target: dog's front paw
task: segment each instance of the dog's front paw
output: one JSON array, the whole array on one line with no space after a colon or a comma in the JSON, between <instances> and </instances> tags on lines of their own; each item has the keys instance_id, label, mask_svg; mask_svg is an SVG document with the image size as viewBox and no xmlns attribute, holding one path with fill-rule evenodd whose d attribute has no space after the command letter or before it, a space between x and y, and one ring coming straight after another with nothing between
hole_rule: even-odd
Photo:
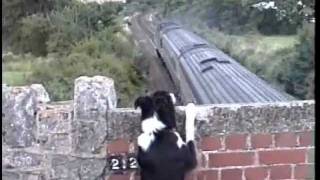
<instances>
[{"instance_id":1,"label":"dog's front paw","mask_svg":"<svg viewBox=\"0 0 320 180\"><path fill-rule=\"evenodd\" d=\"M195 119L197 111L196 113L196 110L195 105L193 103L189 103L189 105L188 103L185 110L186 114L186 119L191 119L191 120Z\"/></svg>"},{"instance_id":2,"label":"dog's front paw","mask_svg":"<svg viewBox=\"0 0 320 180\"><path fill-rule=\"evenodd\" d=\"M195 121L196 113L197 113L195 105L193 103L189 103L186 107L185 111L186 113L186 141L193 141L195 137Z\"/></svg>"}]
</instances>

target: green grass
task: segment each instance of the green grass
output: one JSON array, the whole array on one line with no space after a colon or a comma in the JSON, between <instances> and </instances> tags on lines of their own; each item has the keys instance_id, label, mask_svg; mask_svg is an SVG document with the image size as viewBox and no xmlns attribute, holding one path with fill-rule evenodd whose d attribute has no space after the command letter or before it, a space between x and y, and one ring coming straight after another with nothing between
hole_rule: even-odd
<instances>
[{"instance_id":1,"label":"green grass","mask_svg":"<svg viewBox=\"0 0 320 180\"><path fill-rule=\"evenodd\" d=\"M14 71L4 71L2 74L2 79L3 83L13 86L26 85L26 79L30 74L30 72Z\"/></svg>"},{"instance_id":2,"label":"green grass","mask_svg":"<svg viewBox=\"0 0 320 180\"><path fill-rule=\"evenodd\" d=\"M33 71L34 67L39 66L39 63L44 60L33 58L35 57L29 56L15 56L14 58L10 57L10 60L6 60L2 62L2 79L3 83L13 86L26 85L27 83L27 79L31 74Z\"/></svg>"}]
</instances>

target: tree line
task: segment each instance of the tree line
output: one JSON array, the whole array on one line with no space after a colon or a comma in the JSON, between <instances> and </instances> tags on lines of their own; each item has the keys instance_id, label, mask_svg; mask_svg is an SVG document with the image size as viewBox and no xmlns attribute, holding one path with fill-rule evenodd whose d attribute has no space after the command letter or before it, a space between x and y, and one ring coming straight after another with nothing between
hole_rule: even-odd
<instances>
[{"instance_id":1,"label":"tree line","mask_svg":"<svg viewBox=\"0 0 320 180\"><path fill-rule=\"evenodd\" d=\"M79 76L85 75L89 76L98 75L108 76L114 79L119 99L120 106L130 105L134 99L144 88L144 79L141 74L136 65L141 57L139 51L135 48L132 39L122 29L121 12L124 5L115 3L102 3L104 4L92 3L84 4L75 0L45 0L41 1L33 0L3 0L2 13L3 41L5 51L13 52L18 58L8 58L2 61L9 62L10 60L21 62L32 61L31 74L26 77L26 84L35 83L40 83L44 85L53 100L65 100L72 99L73 87L73 80Z\"/></svg>"}]
</instances>

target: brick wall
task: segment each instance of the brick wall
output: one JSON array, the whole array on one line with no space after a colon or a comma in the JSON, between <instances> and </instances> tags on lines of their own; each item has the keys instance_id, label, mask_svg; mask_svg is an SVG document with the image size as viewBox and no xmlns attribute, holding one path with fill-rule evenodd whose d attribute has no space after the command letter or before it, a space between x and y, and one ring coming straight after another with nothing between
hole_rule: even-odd
<instances>
[{"instance_id":1,"label":"brick wall","mask_svg":"<svg viewBox=\"0 0 320 180\"><path fill-rule=\"evenodd\" d=\"M113 80L99 76L94 78L84 77L76 78L75 85L74 100L66 102L49 102L48 96L43 87L36 85L17 87L2 86L2 179L7 180L128 180L140 179L136 170L124 170L116 171L110 170L110 165L106 159L113 155L120 155L124 157L130 157L136 153L136 139L140 133L140 116L139 112L130 108L116 108L116 97ZM313 179L310 172L313 168L313 162L314 147L313 143L315 118L314 101L294 101L290 102L256 104L233 104L196 106L198 113L196 119L196 141L198 148L198 157L199 167L188 176L188 180L203 180L226 179L230 180L269 179ZM176 107L176 112L178 131L184 136L184 123L185 116L184 107Z\"/></svg>"},{"instance_id":2,"label":"brick wall","mask_svg":"<svg viewBox=\"0 0 320 180\"><path fill-rule=\"evenodd\" d=\"M313 173L314 163L313 156L314 148L312 139L314 131L307 131L303 132L293 132L252 134L235 134L212 136L202 137L198 143L198 166L195 171L188 175L187 180L261 180L268 179L272 180L281 179L314 179ZM106 147L106 150L109 155L115 155L131 153L135 153L135 143L124 139L119 139L109 143ZM107 179L117 179L122 180L139 179L137 171L127 171L125 172L111 174Z\"/></svg>"}]
</instances>

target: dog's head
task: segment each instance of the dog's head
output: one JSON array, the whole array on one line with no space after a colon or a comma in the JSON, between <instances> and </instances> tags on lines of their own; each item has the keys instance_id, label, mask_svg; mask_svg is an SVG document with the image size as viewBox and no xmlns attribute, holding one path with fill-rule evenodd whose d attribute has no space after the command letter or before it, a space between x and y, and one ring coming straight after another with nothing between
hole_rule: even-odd
<instances>
[{"instance_id":1,"label":"dog's head","mask_svg":"<svg viewBox=\"0 0 320 180\"><path fill-rule=\"evenodd\" d=\"M175 111L174 106L176 102L175 94L164 91L156 91L152 96L152 98L154 105L155 110L159 118L159 120L163 122L167 127L167 128L171 129L176 127L175 115Z\"/></svg>"},{"instance_id":2,"label":"dog's head","mask_svg":"<svg viewBox=\"0 0 320 180\"><path fill-rule=\"evenodd\" d=\"M156 114L158 118L167 128L171 129L176 127L175 116L175 111L174 106L176 102L175 94L164 91L157 91L150 96L142 96L136 99L135 104L134 102L135 109L140 108L141 110L141 120L145 120L146 119L152 117Z\"/></svg>"},{"instance_id":3,"label":"dog's head","mask_svg":"<svg viewBox=\"0 0 320 180\"><path fill-rule=\"evenodd\" d=\"M141 110L141 120L149 118L153 116L155 112L155 110L153 100L150 96L141 96L136 99L134 105L135 109L140 108Z\"/></svg>"}]
</instances>

